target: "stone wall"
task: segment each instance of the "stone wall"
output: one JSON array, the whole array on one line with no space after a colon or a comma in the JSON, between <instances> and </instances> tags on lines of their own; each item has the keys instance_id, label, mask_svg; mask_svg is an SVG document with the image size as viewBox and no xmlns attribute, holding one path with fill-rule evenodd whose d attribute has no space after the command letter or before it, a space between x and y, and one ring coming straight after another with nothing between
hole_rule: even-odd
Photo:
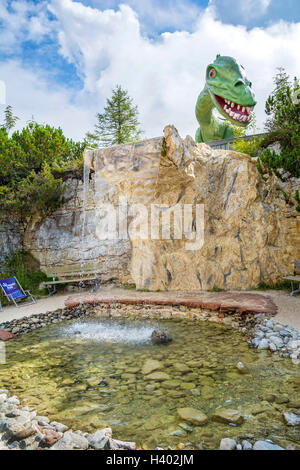
<instances>
[{"instance_id":1,"label":"stone wall","mask_svg":"<svg viewBox=\"0 0 300 470\"><path fill-rule=\"evenodd\" d=\"M91 168L91 177L86 195L82 181L72 179L67 182L66 201L52 216L42 221L36 219L26 232L24 245L40 261L42 269L52 266L74 266L94 263L101 266L101 281L115 279L121 282L133 282L140 288L155 290L208 290L216 287L224 289L246 289L257 286L260 281L275 282L292 273L294 259L300 259L300 215L295 210L293 195L299 184L299 179L284 185L272 176L266 185L256 169L256 161L248 156L227 150L213 150L205 144L195 144L192 138L181 139L174 127L167 126L163 138L152 139L142 142L98 150L85 150L85 161ZM126 198L130 210L136 204L144 204L150 210L151 205L174 207L179 204L204 205L204 244L201 249L187 250L186 239L176 240L172 231L170 240L157 240L113 239L103 240L99 234L108 222L107 211L103 210L103 204L110 204L115 207ZM137 220L133 212L129 218L130 222ZM197 229L195 217L191 231ZM287 203L282 191L286 193L289 199Z\"/></svg>"},{"instance_id":2,"label":"stone wall","mask_svg":"<svg viewBox=\"0 0 300 470\"><path fill-rule=\"evenodd\" d=\"M115 280L125 283L132 282L130 273L131 265L131 243L129 239L114 240L105 240L99 239L98 230L102 222L101 203L111 203L117 205L122 194L135 199L139 193L139 201L148 201L150 192L153 180L157 179L163 138L159 138L124 146L118 146L103 150L95 150L86 151L85 158L86 162L90 162L91 168L90 181L85 189L83 182L75 179L67 180L67 187L64 197L66 202L52 216L43 220L37 219L29 226L24 239L24 245L41 264L41 269L46 272L54 266L64 266L73 267L77 272L77 266L95 265L100 272L99 279L103 282Z\"/></svg>"},{"instance_id":3,"label":"stone wall","mask_svg":"<svg viewBox=\"0 0 300 470\"><path fill-rule=\"evenodd\" d=\"M8 255L16 251L22 249L22 243L20 225L16 222L0 219L0 271L1 273L2 267L6 260Z\"/></svg>"}]
</instances>

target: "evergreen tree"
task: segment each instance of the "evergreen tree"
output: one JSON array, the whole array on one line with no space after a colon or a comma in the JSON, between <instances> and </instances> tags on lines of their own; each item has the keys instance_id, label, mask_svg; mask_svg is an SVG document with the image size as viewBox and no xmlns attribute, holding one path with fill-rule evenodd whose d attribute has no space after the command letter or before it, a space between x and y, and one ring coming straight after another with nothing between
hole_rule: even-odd
<instances>
[{"instance_id":1,"label":"evergreen tree","mask_svg":"<svg viewBox=\"0 0 300 470\"><path fill-rule=\"evenodd\" d=\"M282 129L292 129L295 125L300 124L300 100L295 99L299 93L299 84L297 78L294 79L294 83L292 84L289 77L283 68L279 68L274 80L275 88L267 100L265 108L266 114L269 116L266 122L266 126L267 131L272 132Z\"/></svg>"},{"instance_id":2,"label":"evergreen tree","mask_svg":"<svg viewBox=\"0 0 300 470\"><path fill-rule=\"evenodd\" d=\"M1 127L6 129L8 133L13 127L15 127L17 120L19 120L19 118L13 114L12 108L9 104L5 109L4 114L4 122L2 126Z\"/></svg>"},{"instance_id":3,"label":"evergreen tree","mask_svg":"<svg viewBox=\"0 0 300 470\"><path fill-rule=\"evenodd\" d=\"M266 105L266 112L268 116L266 124L266 128L269 133L263 140L262 146L266 148L258 160L258 168L261 173L275 174L281 179L285 181L293 177L300 178L300 103L299 94L300 92L298 79L294 78L294 83L291 83L289 76L285 73L284 68L279 68L274 80L275 84L275 88L267 100ZM266 147L276 142L280 142L281 146L280 154ZM300 211L299 200L299 190L295 195L295 199L297 203L297 210Z\"/></svg>"},{"instance_id":4,"label":"evergreen tree","mask_svg":"<svg viewBox=\"0 0 300 470\"><path fill-rule=\"evenodd\" d=\"M111 98L107 99L103 114L97 113L97 122L93 133L87 133L86 136L88 143L93 146L107 147L137 141L143 132L139 128L140 124L138 120L138 107L133 105L133 100L129 97L128 92L118 85L113 89Z\"/></svg>"},{"instance_id":5,"label":"evergreen tree","mask_svg":"<svg viewBox=\"0 0 300 470\"><path fill-rule=\"evenodd\" d=\"M63 195L65 187L63 181L67 174L82 173L83 169L83 151L86 146L86 142L76 142L65 137L61 129L57 129L47 125L40 125L31 121L23 130L13 132L11 138L4 126L0 128L0 212L7 217L18 218L25 228L32 216L38 214L42 217L49 214L59 207L63 200Z\"/></svg>"}]
</instances>

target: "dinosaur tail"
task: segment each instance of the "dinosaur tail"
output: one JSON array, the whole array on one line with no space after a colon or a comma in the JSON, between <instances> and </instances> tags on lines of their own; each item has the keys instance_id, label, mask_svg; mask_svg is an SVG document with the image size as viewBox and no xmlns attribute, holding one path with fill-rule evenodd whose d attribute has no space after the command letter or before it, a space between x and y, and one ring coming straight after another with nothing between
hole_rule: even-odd
<instances>
[{"instance_id":1,"label":"dinosaur tail","mask_svg":"<svg viewBox=\"0 0 300 470\"><path fill-rule=\"evenodd\" d=\"M197 143L203 143L203 139L202 135L201 128L199 127L196 132L195 141Z\"/></svg>"}]
</instances>

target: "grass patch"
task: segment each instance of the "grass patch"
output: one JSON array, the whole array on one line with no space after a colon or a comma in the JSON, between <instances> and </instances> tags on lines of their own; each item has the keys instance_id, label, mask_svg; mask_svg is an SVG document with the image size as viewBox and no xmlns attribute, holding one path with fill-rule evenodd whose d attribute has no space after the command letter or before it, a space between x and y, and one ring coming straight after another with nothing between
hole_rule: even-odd
<instances>
[{"instance_id":1,"label":"grass patch","mask_svg":"<svg viewBox=\"0 0 300 470\"><path fill-rule=\"evenodd\" d=\"M287 280L284 280L276 283L269 282L269 283L263 281L259 283L256 289L253 290L281 290L290 289L291 285L291 282Z\"/></svg>"},{"instance_id":2,"label":"grass patch","mask_svg":"<svg viewBox=\"0 0 300 470\"><path fill-rule=\"evenodd\" d=\"M213 288L207 291L208 292L225 292L225 290L216 286L213 287Z\"/></svg>"},{"instance_id":3,"label":"grass patch","mask_svg":"<svg viewBox=\"0 0 300 470\"><path fill-rule=\"evenodd\" d=\"M18 251L9 256L3 268L3 272L0 275L2 279L13 277L16 277L24 290L29 290L34 296L39 297L47 294L47 289L39 290L39 286L41 282L49 280L46 274L40 271L39 264L31 254L25 251ZM2 305L12 304L6 299L1 289L0 298Z\"/></svg>"},{"instance_id":4,"label":"grass patch","mask_svg":"<svg viewBox=\"0 0 300 470\"><path fill-rule=\"evenodd\" d=\"M122 284L122 288L126 290L136 290L136 284Z\"/></svg>"}]
</instances>

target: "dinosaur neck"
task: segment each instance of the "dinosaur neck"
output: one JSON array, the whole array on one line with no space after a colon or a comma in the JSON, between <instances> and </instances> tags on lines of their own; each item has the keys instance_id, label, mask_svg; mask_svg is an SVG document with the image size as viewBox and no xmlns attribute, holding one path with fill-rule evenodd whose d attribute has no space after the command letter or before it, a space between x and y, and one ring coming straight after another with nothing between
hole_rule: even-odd
<instances>
[{"instance_id":1,"label":"dinosaur neck","mask_svg":"<svg viewBox=\"0 0 300 470\"><path fill-rule=\"evenodd\" d=\"M207 142L223 138L223 134L225 133L225 126L215 118L213 114L213 110L215 106L212 100L209 92L206 85L203 90L200 94L197 101L196 108L196 116L201 128L201 132L203 141Z\"/></svg>"}]
</instances>

